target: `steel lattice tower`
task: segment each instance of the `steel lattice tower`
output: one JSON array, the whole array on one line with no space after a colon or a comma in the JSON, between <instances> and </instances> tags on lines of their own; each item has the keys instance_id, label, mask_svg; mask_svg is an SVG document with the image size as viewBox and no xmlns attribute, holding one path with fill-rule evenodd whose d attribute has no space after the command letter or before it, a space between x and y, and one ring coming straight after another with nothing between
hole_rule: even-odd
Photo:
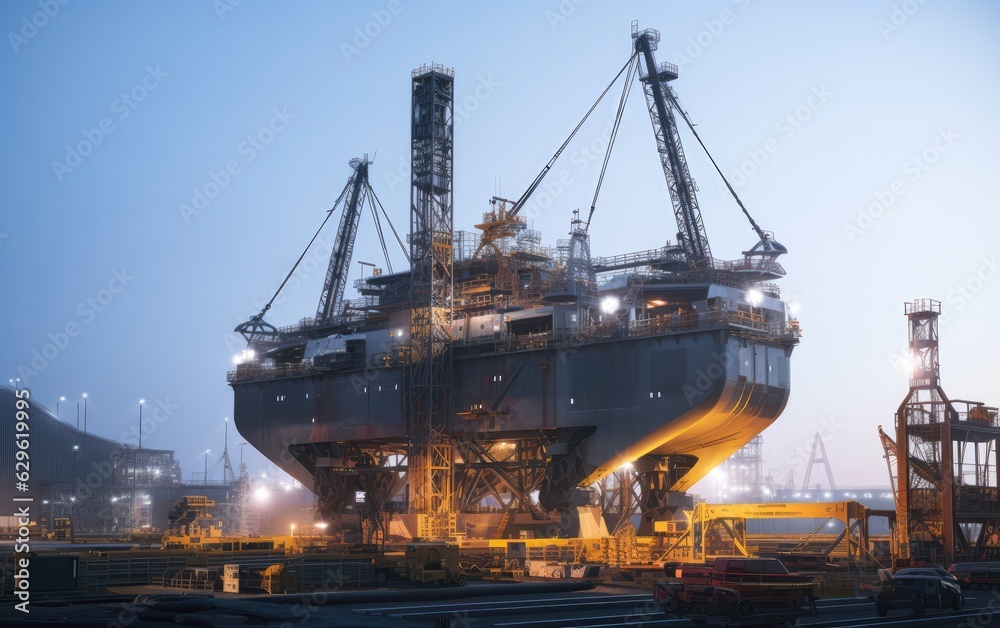
<instances>
[{"instance_id":1,"label":"steel lattice tower","mask_svg":"<svg viewBox=\"0 0 1000 628\"><path fill-rule=\"evenodd\" d=\"M941 302L929 299L920 299L904 305L909 327L908 334L911 364L910 391L896 413L897 458L898 472L897 521L901 559L933 563L951 560L954 546L953 472L951 426L957 419L956 411L941 386L940 377L938 337L938 319L941 313Z\"/></svg>"},{"instance_id":2,"label":"steel lattice tower","mask_svg":"<svg viewBox=\"0 0 1000 628\"><path fill-rule=\"evenodd\" d=\"M452 444L448 426L451 359L453 266L453 203L452 199L454 107L454 71L434 63L412 71L412 84L410 254L411 264L411 325L412 361L409 374L408 432L409 442L408 476L410 505L415 512L425 517L426 526L420 526L422 537L440 538L450 533L449 516L452 510Z\"/></svg>"}]
</instances>

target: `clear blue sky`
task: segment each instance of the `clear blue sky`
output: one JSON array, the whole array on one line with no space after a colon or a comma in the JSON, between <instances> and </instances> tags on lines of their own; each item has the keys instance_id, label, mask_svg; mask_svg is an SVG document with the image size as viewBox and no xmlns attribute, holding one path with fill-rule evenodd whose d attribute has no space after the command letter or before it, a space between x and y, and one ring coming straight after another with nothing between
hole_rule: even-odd
<instances>
[{"instance_id":1,"label":"clear blue sky","mask_svg":"<svg viewBox=\"0 0 1000 628\"><path fill-rule=\"evenodd\" d=\"M821 3L739 1L618 3L267 2L248 0L226 12L227 2L68 2L2 2L0 137L3 146L0 257L6 279L0 324L0 374L5 383L69 326L76 334L27 380L37 400L50 406L64 394L63 416L75 416L74 401L87 390L91 430L118 439L136 423L139 399L170 401L174 413L144 437L144 444L176 450L186 476L201 467L204 449L221 450L224 417L232 415L232 395L224 379L238 344L232 326L260 310L345 184L350 158L378 151L371 182L399 228L407 229L408 190L397 174L408 162L410 69L432 61L455 67L460 119L456 135L455 225L469 230L495 192L518 196L630 53L630 20L662 31L659 59L680 64L677 94L756 219L787 246L785 295L802 304L803 345L794 354L792 401L765 439L768 468L804 470L793 454L825 423L833 468L841 484L887 483L875 426L887 424L906 390L906 375L890 361L906 341L902 302L920 296L941 299L950 318L942 325L942 375L949 395L996 403L996 313L1000 308L1000 270L992 267L1000 224L995 200L1000 128L995 112L1000 98L1000 10L994 3L877 0ZM657 247L677 231L639 91L633 93L590 233L596 255ZM585 154L612 118L609 102L556 167L572 180L550 205L531 214L549 243L566 236L572 209L589 207L599 165ZM715 257L735 258L756 239L691 138L683 135ZM277 325L314 314L327 259L322 251L310 257L311 268L268 316ZM365 222L354 259L379 262L372 227ZM211 193L213 172L223 188L197 215L183 215L198 189ZM859 222L859 212L881 198L889 208ZM239 173L220 176L230 161Z\"/></svg>"}]
</instances>

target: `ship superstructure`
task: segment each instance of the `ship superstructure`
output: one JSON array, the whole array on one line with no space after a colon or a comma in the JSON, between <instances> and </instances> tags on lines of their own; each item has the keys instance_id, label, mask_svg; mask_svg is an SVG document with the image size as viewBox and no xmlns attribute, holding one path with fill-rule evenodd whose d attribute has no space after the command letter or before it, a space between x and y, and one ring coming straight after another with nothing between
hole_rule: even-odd
<instances>
[{"instance_id":1,"label":"ship superstructure","mask_svg":"<svg viewBox=\"0 0 1000 628\"><path fill-rule=\"evenodd\" d=\"M800 334L773 282L785 274L776 258L786 250L750 219L760 241L734 262L713 259L679 135L678 117L694 130L671 86L678 68L654 61L659 32L632 27L633 53L619 76L625 78L615 131L632 81L641 83L649 113L678 231L675 241L655 249L591 258L589 228L598 194L586 219L574 211L567 239L550 248L519 212L583 123L575 129L523 195L515 200L493 197L475 232L453 231L452 174L454 72L436 64L412 73L412 169L408 272L377 272L354 283L360 297L342 299L358 220L366 201L377 221L379 202L368 182L368 158L352 160L348 183L328 217L341 208L341 221L317 316L280 330L263 321L269 307L236 329L248 339L252 356L230 373L237 428L253 446L318 494L318 515L338 529L361 524L371 539L395 532L425 538L593 535L605 531L596 484L627 466L635 472L643 532L687 503L686 490L770 424L783 410L790 389L790 356Z\"/></svg>"}]
</instances>

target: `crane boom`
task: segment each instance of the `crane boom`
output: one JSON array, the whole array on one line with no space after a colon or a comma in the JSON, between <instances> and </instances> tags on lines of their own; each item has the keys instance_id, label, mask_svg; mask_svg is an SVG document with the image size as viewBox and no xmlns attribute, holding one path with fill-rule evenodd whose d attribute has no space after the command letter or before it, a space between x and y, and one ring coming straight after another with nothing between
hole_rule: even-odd
<instances>
[{"instance_id":1,"label":"crane boom","mask_svg":"<svg viewBox=\"0 0 1000 628\"><path fill-rule=\"evenodd\" d=\"M339 225L316 315L317 323L328 323L343 310L343 299L360 218L369 187L368 176L368 167L370 163L366 154L365 158L354 158L349 162L353 171L340 198L345 200ZM330 212L334 211L338 205L334 205Z\"/></svg>"},{"instance_id":2,"label":"crane boom","mask_svg":"<svg viewBox=\"0 0 1000 628\"><path fill-rule=\"evenodd\" d=\"M678 133L678 128L670 106L676 99L668 83L677 78L677 66L667 63L657 65L654 54L660 39L658 30L649 29L639 32L637 24L633 23L632 34L635 52L641 56L640 74L661 161L668 186L678 228L678 242L687 254L690 270L704 270L712 267L713 260L695 192L695 186L689 171Z\"/></svg>"}]
</instances>

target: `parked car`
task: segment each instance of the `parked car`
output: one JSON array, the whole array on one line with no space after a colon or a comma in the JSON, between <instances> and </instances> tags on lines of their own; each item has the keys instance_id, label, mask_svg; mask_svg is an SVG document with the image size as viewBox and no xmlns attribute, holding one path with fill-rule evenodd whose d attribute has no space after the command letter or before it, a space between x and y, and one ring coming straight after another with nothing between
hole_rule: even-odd
<instances>
[{"instance_id":1,"label":"parked car","mask_svg":"<svg viewBox=\"0 0 1000 628\"><path fill-rule=\"evenodd\" d=\"M895 572L894 576L905 575L917 575L936 576L946 580L958 583L958 578L954 575L942 567L938 566L924 567L900 568Z\"/></svg>"},{"instance_id":2,"label":"parked car","mask_svg":"<svg viewBox=\"0 0 1000 628\"><path fill-rule=\"evenodd\" d=\"M874 598L876 614L884 618L890 609L909 608L917 615L923 614L927 607L960 610L964 601L961 589L953 580L944 578L932 571L932 575L906 573L902 570L894 575L887 569L879 569L880 587Z\"/></svg>"},{"instance_id":3,"label":"parked car","mask_svg":"<svg viewBox=\"0 0 1000 628\"><path fill-rule=\"evenodd\" d=\"M996 588L1000 587L1000 564L987 562L965 562L952 565L949 570L957 579L959 584L962 588L979 589Z\"/></svg>"}]
</instances>

